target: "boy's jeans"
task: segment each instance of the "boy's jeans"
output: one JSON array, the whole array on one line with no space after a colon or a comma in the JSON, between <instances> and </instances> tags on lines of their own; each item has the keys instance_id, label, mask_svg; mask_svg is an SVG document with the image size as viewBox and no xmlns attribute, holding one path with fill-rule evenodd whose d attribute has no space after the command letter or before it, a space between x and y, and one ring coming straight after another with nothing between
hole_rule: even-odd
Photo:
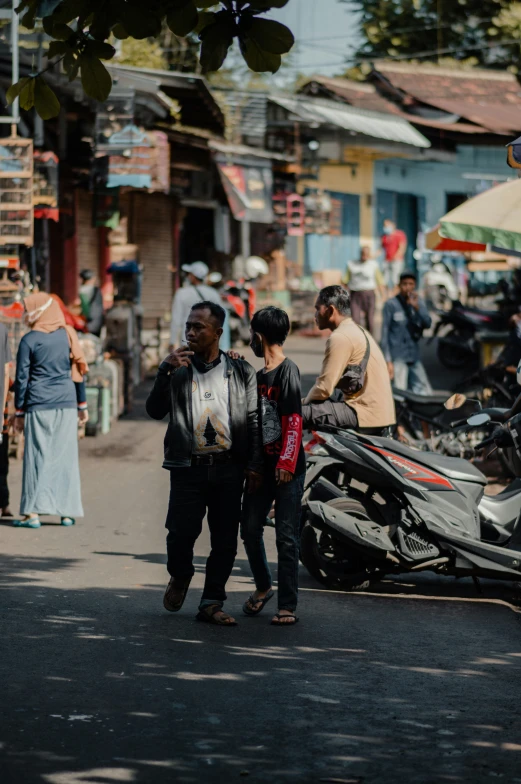
<instances>
[{"instance_id":1,"label":"boy's jeans","mask_svg":"<svg viewBox=\"0 0 521 784\"><path fill-rule=\"evenodd\" d=\"M272 585L272 578L265 552L263 535L266 518L275 499L275 525L278 556L278 610L296 611L298 597L298 578L301 501L303 493L305 473L286 484L276 485L275 476L266 477L260 491L252 495L245 494L241 530L241 534L255 582L258 591L267 591Z\"/></svg>"}]
</instances>

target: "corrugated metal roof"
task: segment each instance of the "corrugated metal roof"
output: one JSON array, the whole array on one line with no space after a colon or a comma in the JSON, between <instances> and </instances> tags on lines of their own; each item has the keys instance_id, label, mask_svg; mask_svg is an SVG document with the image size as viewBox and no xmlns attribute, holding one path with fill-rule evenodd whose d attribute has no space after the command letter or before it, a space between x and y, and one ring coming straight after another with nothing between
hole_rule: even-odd
<instances>
[{"instance_id":1,"label":"corrugated metal roof","mask_svg":"<svg viewBox=\"0 0 521 784\"><path fill-rule=\"evenodd\" d=\"M408 122L404 119L366 110L359 109L339 104L338 102L319 99L304 99L296 97L270 93L269 100L284 108L305 122L331 125L368 136L422 148L430 148L430 142Z\"/></svg>"}]
</instances>

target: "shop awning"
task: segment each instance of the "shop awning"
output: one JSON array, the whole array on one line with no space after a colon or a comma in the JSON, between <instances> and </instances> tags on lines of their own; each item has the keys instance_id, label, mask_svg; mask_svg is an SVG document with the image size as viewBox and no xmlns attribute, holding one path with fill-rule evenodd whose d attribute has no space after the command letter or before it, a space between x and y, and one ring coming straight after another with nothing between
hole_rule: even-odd
<instances>
[{"instance_id":1,"label":"shop awning","mask_svg":"<svg viewBox=\"0 0 521 784\"><path fill-rule=\"evenodd\" d=\"M442 237L439 232L440 226L439 224L426 233L425 238L425 248L432 251L447 252L452 251L462 253L481 251L486 251L486 245L484 244L463 241Z\"/></svg>"},{"instance_id":2,"label":"shop awning","mask_svg":"<svg viewBox=\"0 0 521 784\"><path fill-rule=\"evenodd\" d=\"M521 180L514 180L497 185L465 202L445 215L440 221L440 236L456 240L494 246L505 251L521 251Z\"/></svg>"},{"instance_id":3,"label":"shop awning","mask_svg":"<svg viewBox=\"0 0 521 784\"><path fill-rule=\"evenodd\" d=\"M366 136L387 141L409 145L419 148L430 148L430 142L406 120L400 117L352 107L334 101L275 94L270 94L269 100L285 109L293 114L297 120L319 126L328 125Z\"/></svg>"},{"instance_id":4,"label":"shop awning","mask_svg":"<svg viewBox=\"0 0 521 784\"><path fill-rule=\"evenodd\" d=\"M224 189L233 215L236 220L268 224L273 223L272 195L273 189L273 177L271 166L255 166L235 164L217 163L220 178Z\"/></svg>"}]
</instances>

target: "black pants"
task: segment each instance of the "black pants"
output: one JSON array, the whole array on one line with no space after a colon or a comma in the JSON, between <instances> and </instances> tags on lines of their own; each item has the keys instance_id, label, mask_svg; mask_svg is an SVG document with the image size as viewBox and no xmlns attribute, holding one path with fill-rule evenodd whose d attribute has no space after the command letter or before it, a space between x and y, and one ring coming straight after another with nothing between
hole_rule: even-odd
<instances>
[{"instance_id":1,"label":"black pants","mask_svg":"<svg viewBox=\"0 0 521 784\"><path fill-rule=\"evenodd\" d=\"M365 435L386 436L390 436L390 427L360 428L355 410L345 403L329 399L321 402L306 404L302 406L303 426L304 430L316 429L320 429L320 426L327 425L343 429L351 429Z\"/></svg>"},{"instance_id":2,"label":"black pants","mask_svg":"<svg viewBox=\"0 0 521 784\"><path fill-rule=\"evenodd\" d=\"M9 450L9 438L8 434L3 434L3 440L0 446L0 509L6 509L9 505L9 493L8 482L9 460L8 456Z\"/></svg>"},{"instance_id":3,"label":"black pants","mask_svg":"<svg viewBox=\"0 0 521 784\"><path fill-rule=\"evenodd\" d=\"M328 425L345 429L358 429L358 419L355 411L344 402L339 402L329 399L321 402L314 402L303 405L302 409L303 423L303 428L307 430L320 428L321 425Z\"/></svg>"},{"instance_id":4,"label":"black pants","mask_svg":"<svg viewBox=\"0 0 521 784\"><path fill-rule=\"evenodd\" d=\"M225 585L231 574L236 556L239 525L241 516L241 504L244 480L244 467L231 462L213 465L171 469L170 473L171 487L169 506L166 524L168 531L167 540L168 572L178 582L190 581L194 573L193 558L194 545L202 530L203 521L207 511L211 542L211 551L206 563L206 579L200 607L223 603L226 599Z\"/></svg>"}]
</instances>

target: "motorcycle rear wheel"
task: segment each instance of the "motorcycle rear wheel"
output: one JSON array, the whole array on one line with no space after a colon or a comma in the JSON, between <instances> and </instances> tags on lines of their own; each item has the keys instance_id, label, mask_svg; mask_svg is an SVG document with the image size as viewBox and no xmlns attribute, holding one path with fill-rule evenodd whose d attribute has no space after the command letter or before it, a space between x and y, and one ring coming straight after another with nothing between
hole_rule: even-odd
<instances>
[{"instance_id":1,"label":"motorcycle rear wheel","mask_svg":"<svg viewBox=\"0 0 521 784\"><path fill-rule=\"evenodd\" d=\"M475 364L479 361L478 356L467 347L465 345L469 337L461 333L457 330L453 330L446 335L438 339L437 350L437 356L440 363L449 369L453 370L471 366Z\"/></svg>"},{"instance_id":2,"label":"motorcycle rear wheel","mask_svg":"<svg viewBox=\"0 0 521 784\"><path fill-rule=\"evenodd\" d=\"M375 564L374 565L354 550L349 550L348 546L328 533L318 531L307 521L301 532L301 561L312 577L329 589L350 592L361 592L369 589L372 583L376 582L384 576L385 572ZM366 522L372 520L364 505L358 500L348 498L329 501L328 505Z\"/></svg>"}]
</instances>

